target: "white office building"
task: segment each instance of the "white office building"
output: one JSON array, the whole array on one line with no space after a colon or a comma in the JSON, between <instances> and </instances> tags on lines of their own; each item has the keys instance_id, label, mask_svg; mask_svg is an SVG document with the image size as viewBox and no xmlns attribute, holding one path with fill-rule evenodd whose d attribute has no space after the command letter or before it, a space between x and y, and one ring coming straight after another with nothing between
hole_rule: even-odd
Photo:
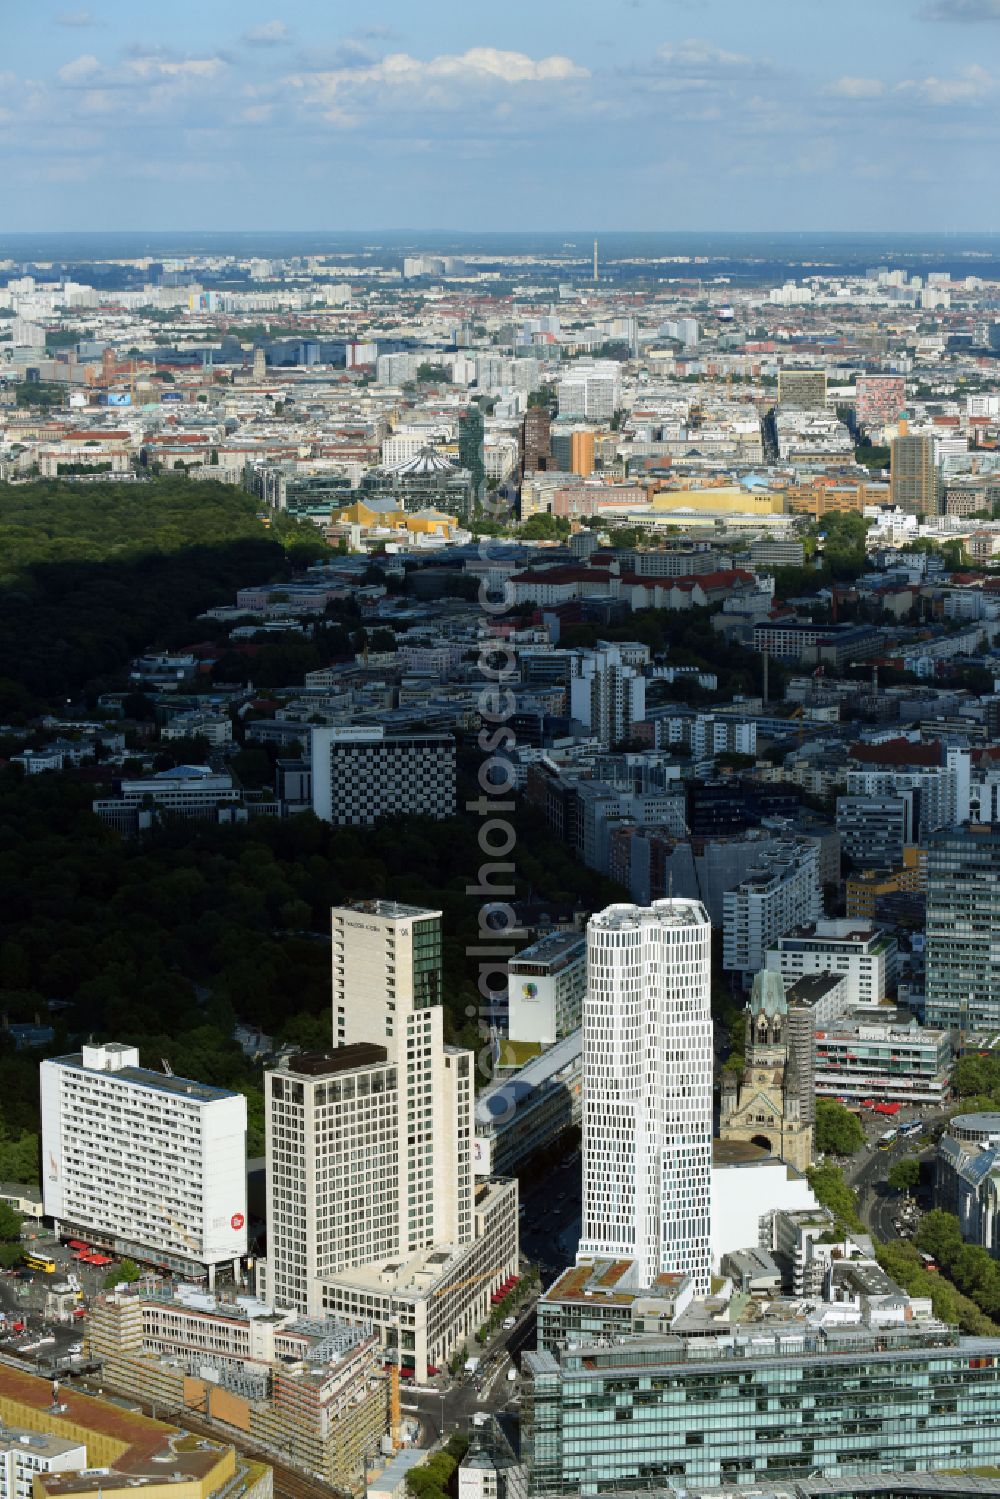
<instances>
[{"instance_id":1,"label":"white office building","mask_svg":"<svg viewBox=\"0 0 1000 1499\"><path fill-rule=\"evenodd\" d=\"M454 736L444 733L387 734L382 727L313 727L311 731L312 810L319 819L338 825L371 825L388 816L408 814L443 819L456 814L456 756Z\"/></svg>"},{"instance_id":2,"label":"white office building","mask_svg":"<svg viewBox=\"0 0 1000 1499\"><path fill-rule=\"evenodd\" d=\"M87 1451L84 1443L69 1437L18 1428L8 1428L0 1432L0 1499L31 1499L35 1492L34 1481L36 1475L82 1473L88 1466Z\"/></svg>"},{"instance_id":3,"label":"white office building","mask_svg":"<svg viewBox=\"0 0 1000 1499\"><path fill-rule=\"evenodd\" d=\"M592 918L588 928L588 982L583 1025L583 1214L579 1254L637 1260L639 1283L649 1286L660 1273L689 1273L699 1295L708 1293L711 1264L712 1078L712 1024L710 1014L711 927L704 907L697 901L669 899L645 908L626 904L610 906Z\"/></svg>"},{"instance_id":4,"label":"white office building","mask_svg":"<svg viewBox=\"0 0 1000 1499\"><path fill-rule=\"evenodd\" d=\"M508 1036L512 1041L537 1043L550 1046L580 1026L587 981L587 940L581 933L557 931L547 934L512 958L508 964Z\"/></svg>"},{"instance_id":5,"label":"white office building","mask_svg":"<svg viewBox=\"0 0 1000 1499\"><path fill-rule=\"evenodd\" d=\"M736 888L725 892L723 899L723 965L726 970L754 975L764 967L767 948L778 938L794 928L816 920L822 913L822 900L819 876L819 848L817 843L804 840L786 840L776 846L763 866L750 872Z\"/></svg>"},{"instance_id":6,"label":"white office building","mask_svg":"<svg viewBox=\"0 0 1000 1499\"><path fill-rule=\"evenodd\" d=\"M559 416L582 417L597 420L610 420L621 402L621 366L615 361L605 360L586 365L582 363L575 364L569 373L556 384Z\"/></svg>"},{"instance_id":7,"label":"white office building","mask_svg":"<svg viewBox=\"0 0 1000 1499\"><path fill-rule=\"evenodd\" d=\"M765 967L779 970L790 983L809 975L829 973L847 978L846 1004L851 1008L861 1005L877 1005L895 989L898 963L897 940L865 918L822 919L781 936L767 949Z\"/></svg>"},{"instance_id":8,"label":"white office building","mask_svg":"<svg viewBox=\"0 0 1000 1499\"><path fill-rule=\"evenodd\" d=\"M185 1274L213 1278L217 1266L229 1262L236 1273L246 1250L246 1100L242 1095L141 1067L137 1048L112 1043L85 1045L79 1053L41 1062L42 1170L45 1214L54 1220L56 1232L75 1235L119 1254Z\"/></svg>"},{"instance_id":9,"label":"white office building","mask_svg":"<svg viewBox=\"0 0 1000 1499\"><path fill-rule=\"evenodd\" d=\"M315 1316L333 1314L375 1322L387 1347L399 1345L421 1377L485 1320L491 1294L517 1271L517 1183L473 1183L474 1056L470 1051L444 1044L441 998L441 913L382 900L332 911L333 1050L296 1057L265 1075L269 1249L265 1291L270 1302Z\"/></svg>"}]
</instances>

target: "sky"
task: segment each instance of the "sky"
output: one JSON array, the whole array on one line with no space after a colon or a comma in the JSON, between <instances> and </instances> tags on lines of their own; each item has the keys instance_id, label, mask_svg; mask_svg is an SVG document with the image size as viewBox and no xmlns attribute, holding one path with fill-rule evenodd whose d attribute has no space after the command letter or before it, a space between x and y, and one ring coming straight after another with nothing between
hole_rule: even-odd
<instances>
[{"instance_id":1,"label":"sky","mask_svg":"<svg viewBox=\"0 0 1000 1499\"><path fill-rule=\"evenodd\" d=\"M82 229L541 230L1000 230L996 177L1000 134L1000 0L463 0L175 0L153 5L140 0L0 0L0 232Z\"/></svg>"}]
</instances>

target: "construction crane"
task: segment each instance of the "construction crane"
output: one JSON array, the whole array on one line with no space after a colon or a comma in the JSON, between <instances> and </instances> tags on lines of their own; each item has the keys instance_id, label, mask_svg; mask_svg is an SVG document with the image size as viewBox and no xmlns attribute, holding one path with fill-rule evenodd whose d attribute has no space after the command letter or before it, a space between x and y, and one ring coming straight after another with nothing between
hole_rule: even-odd
<instances>
[{"instance_id":1,"label":"construction crane","mask_svg":"<svg viewBox=\"0 0 1000 1499\"><path fill-rule=\"evenodd\" d=\"M400 1369L399 1365L400 1351L397 1344L395 1360L390 1364L389 1374L390 1386L390 1396L389 1425L394 1455L402 1447L402 1425L400 1387Z\"/></svg>"},{"instance_id":2,"label":"construction crane","mask_svg":"<svg viewBox=\"0 0 1000 1499\"><path fill-rule=\"evenodd\" d=\"M792 711L790 715L790 719L798 719L798 740L801 747L804 739L804 706L800 702Z\"/></svg>"}]
</instances>

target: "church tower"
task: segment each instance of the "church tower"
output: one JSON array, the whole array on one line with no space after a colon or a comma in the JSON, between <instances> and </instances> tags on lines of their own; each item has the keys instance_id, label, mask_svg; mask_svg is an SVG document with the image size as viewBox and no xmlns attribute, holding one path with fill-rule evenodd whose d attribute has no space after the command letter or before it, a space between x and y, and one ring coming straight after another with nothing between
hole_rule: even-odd
<instances>
[{"instance_id":1,"label":"church tower","mask_svg":"<svg viewBox=\"0 0 1000 1499\"><path fill-rule=\"evenodd\" d=\"M812 1016L807 1007L787 1004L782 974L767 970L756 974L746 1014L746 1044L743 1074L724 1073L721 1098L720 1139L755 1143L804 1173L811 1162L815 1111Z\"/></svg>"}]
</instances>

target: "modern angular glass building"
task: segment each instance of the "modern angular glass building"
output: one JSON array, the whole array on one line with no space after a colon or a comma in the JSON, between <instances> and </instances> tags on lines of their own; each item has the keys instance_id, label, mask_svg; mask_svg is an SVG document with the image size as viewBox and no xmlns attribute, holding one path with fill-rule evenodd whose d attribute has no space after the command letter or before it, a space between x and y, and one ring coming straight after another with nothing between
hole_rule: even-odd
<instances>
[{"instance_id":1,"label":"modern angular glass building","mask_svg":"<svg viewBox=\"0 0 1000 1499\"><path fill-rule=\"evenodd\" d=\"M528 1379L521 1453L531 1466L534 1495L596 1495L616 1489L759 1484L817 1476L986 1468L1000 1464L1000 1338L965 1338L941 1324L903 1322L887 1327L830 1326L820 1329L768 1326L766 1312L757 1331L738 1338L701 1340L671 1337L634 1340L622 1346L586 1346L525 1354L524 1369Z\"/></svg>"}]
</instances>

